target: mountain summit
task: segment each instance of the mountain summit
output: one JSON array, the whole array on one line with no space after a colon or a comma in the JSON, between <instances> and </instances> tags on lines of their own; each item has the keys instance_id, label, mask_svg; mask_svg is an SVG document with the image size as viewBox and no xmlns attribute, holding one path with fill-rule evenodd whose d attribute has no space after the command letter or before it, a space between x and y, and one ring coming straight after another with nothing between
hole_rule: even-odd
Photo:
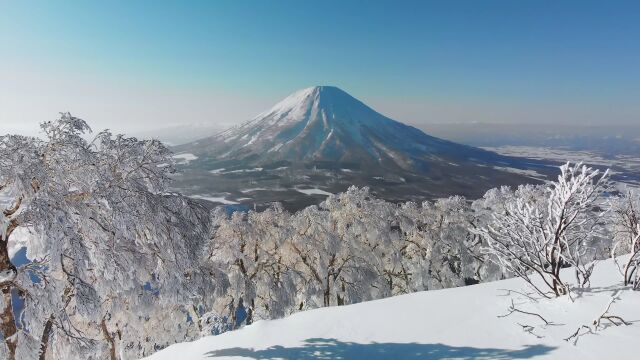
<instances>
[{"instance_id":1,"label":"mountain summit","mask_svg":"<svg viewBox=\"0 0 640 360\"><path fill-rule=\"evenodd\" d=\"M371 187L373 192L387 199L418 199L439 197L457 194L474 197L481 196L487 189L500 185L513 185L532 181L524 176L539 175L528 169L541 167L526 160L506 157L487 151L429 136L420 130L384 116L339 88L331 86L317 86L296 91L271 108L245 123L207 138L173 148L177 152L194 160L182 165L183 175L177 181L180 190L198 188L205 190L201 184L206 183L218 193L233 194L243 182L249 188L298 190L310 186L325 193L343 191L351 184ZM280 192L272 197L263 197L265 201L281 201L284 194Z\"/></svg>"}]
</instances>

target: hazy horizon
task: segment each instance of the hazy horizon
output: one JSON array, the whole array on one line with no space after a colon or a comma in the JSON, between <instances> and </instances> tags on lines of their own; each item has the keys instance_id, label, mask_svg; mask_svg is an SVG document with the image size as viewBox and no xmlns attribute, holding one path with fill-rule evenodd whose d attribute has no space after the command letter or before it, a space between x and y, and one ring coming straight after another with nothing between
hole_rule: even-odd
<instances>
[{"instance_id":1,"label":"hazy horizon","mask_svg":"<svg viewBox=\"0 0 640 360\"><path fill-rule=\"evenodd\" d=\"M198 116L198 112L203 110L195 106L189 116L174 113L172 118L166 113L158 117L170 120L165 122L158 122L156 116L145 118L151 114L161 114L152 109L146 112L135 107L127 108L131 112L124 114L113 114L105 107L102 113L96 111L92 117L84 116L82 111L78 112L65 109L58 111L49 111L34 109L21 115L17 121L0 121L0 134L11 133L33 136L40 134L39 124L56 118L60 112L68 112L87 121L94 131L109 129L114 132L140 136L145 135L152 137L160 136L167 131L181 130L187 133L200 129L220 131L248 121L270 108L289 94L276 99L256 101L251 103L243 102L240 97L221 94L212 100L219 101L221 111L210 114L202 113ZM550 116L526 121L508 122L498 117L480 119L472 114L465 115L465 110L450 106L432 104L428 102L407 104L390 103L384 99L374 99L370 102L360 99L375 110L390 118L419 128L424 131L435 129L458 130L465 125L481 125L502 126L506 128L515 128L522 127L527 129L549 127L576 131L594 129L604 129L606 134L613 134L627 128L640 129L640 123L636 122L625 123L589 122L577 122L557 123ZM414 117L401 118L403 107L405 111L409 108L419 114ZM517 113L518 109L501 108L502 114ZM85 109L90 106L82 105L78 108ZM221 116L220 113L228 113L228 116ZM202 134L203 138L212 134ZM115 118L122 115L124 119Z\"/></svg>"}]
</instances>

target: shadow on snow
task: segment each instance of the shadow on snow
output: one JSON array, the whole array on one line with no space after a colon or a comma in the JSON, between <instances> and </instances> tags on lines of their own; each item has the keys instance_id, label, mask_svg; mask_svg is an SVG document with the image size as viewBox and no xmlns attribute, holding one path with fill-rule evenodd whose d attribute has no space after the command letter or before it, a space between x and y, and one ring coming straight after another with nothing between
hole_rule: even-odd
<instances>
[{"instance_id":1,"label":"shadow on snow","mask_svg":"<svg viewBox=\"0 0 640 360\"><path fill-rule=\"evenodd\" d=\"M493 359L499 360L516 359L528 359L533 357L550 353L555 348L543 345L529 345L520 350L512 350L489 348L458 347L441 344L394 343L380 343L362 344L350 342L343 342L333 339L314 338L306 340L304 345L297 347L274 346L263 350L255 350L244 348L231 348L207 352L208 357L235 356L257 359L322 359Z\"/></svg>"}]
</instances>

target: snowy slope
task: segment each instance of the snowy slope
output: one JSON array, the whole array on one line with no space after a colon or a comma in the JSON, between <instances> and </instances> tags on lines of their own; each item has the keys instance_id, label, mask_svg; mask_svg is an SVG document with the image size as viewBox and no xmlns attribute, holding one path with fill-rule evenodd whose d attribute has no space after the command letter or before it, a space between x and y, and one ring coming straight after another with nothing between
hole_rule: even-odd
<instances>
[{"instance_id":1,"label":"snowy slope","mask_svg":"<svg viewBox=\"0 0 640 360\"><path fill-rule=\"evenodd\" d=\"M506 295L505 289L524 291L528 290L520 279L513 279L459 288L418 293L348 306L327 308L299 313L284 319L257 322L240 330L188 343L176 344L151 356L150 360L228 358L241 359L269 359L273 358L296 359L605 359L639 359L637 342L640 337L640 292L621 291L610 312L632 322L630 326L610 327L580 337L576 345L563 340L576 331L580 325L588 325L603 312L613 294L620 286L620 277L612 261L604 261L597 266L594 272L591 289L580 293L573 304L568 298L541 300L536 303L517 294ZM516 313L502 318L496 316L506 314L512 298L519 309L540 314L547 320L561 325L545 327L543 321L534 316ZM535 326L534 335L523 331L519 324ZM571 269L566 269L566 277L572 277Z\"/></svg>"}]
</instances>

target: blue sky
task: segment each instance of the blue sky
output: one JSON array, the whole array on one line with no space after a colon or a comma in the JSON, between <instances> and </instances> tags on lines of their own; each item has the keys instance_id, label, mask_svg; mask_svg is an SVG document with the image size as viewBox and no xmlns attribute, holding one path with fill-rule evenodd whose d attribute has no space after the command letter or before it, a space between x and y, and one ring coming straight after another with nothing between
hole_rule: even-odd
<instances>
[{"instance_id":1,"label":"blue sky","mask_svg":"<svg viewBox=\"0 0 640 360\"><path fill-rule=\"evenodd\" d=\"M0 123L23 128L55 116L57 111L71 111L103 127L134 128L194 122L228 124L246 120L294 90L313 85L336 85L389 116L409 123L448 122L640 123L640 4L636 1L456 1L107 1L0 1Z\"/></svg>"}]
</instances>

